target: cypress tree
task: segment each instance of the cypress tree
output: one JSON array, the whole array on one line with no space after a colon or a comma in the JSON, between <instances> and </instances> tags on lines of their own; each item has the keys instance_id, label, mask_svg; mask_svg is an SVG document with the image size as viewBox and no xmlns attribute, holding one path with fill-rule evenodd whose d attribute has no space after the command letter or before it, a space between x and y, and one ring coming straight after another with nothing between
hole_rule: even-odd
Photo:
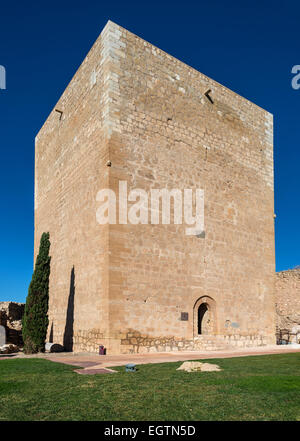
<instances>
[{"instance_id":1,"label":"cypress tree","mask_svg":"<svg viewBox=\"0 0 300 441\"><path fill-rule=\"evenodd\" d=\"M25 310L22 322L22 332L24 344L24 352L29 354L44 351L46 336L48 325L48 310L49 288L50 262L51 258L49 255L50 244L49 237L49 233L43 233L41 237L39 251L36 261L35 266L30 285L29 284L28 295L26 301Z\"/></svg>"}]
</instances>

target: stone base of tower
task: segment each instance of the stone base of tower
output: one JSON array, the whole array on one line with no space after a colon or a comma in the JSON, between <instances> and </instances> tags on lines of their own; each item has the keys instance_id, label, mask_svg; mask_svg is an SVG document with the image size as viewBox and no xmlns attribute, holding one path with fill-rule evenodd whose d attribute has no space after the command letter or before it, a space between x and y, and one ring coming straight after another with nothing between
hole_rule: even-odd
<instances>
[{"instance_id":1,"label":"stone base of tower","mask_svg":"<svg viewBox=\"0 0 300 441\"><path fill-rule=\"evenodd\" d=\"M106 348L106 354L111 355L143 353L168 352L177 351L200 351L205 350L210 351L263 346L276 344L276 337L272 335L243 335L239 334L225 335L200 335L192 339L170 336L150 336L131 329L126 332L109 336L106 336L98 330L94 329L90 331L78 331L74 333L73 344L73 352L87 352L98 353L100 344Z\"/></svg>"}]
</instances>

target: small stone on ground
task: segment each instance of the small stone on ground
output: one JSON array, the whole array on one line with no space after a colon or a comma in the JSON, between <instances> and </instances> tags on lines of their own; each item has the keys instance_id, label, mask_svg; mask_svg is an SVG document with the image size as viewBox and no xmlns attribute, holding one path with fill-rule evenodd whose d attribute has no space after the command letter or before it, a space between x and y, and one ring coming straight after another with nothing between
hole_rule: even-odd
<instances>
[{"instance_id":1,"label":"small stone on ground","mask_svg":"<svg viewBox=\"0 0 300 441\"><path fill-rule=\"evenodd\" d=\"M13 344L6 344L2 346L0 346L0 354L9 354L18 352L19 350L17 346Z\"/></svg>"},{"instance_id":2,"label":"small stone on ground","mask_svg":"<svg viewBox=\"0 0 300 441\"><path fill-rule=\"evenodd\" d=\"M200 371L204 372L215 371L221 371L221 369L218 365L209 363L198 362L192 361L186 361L176 370L183 370L187 372L195 372Z\"/></svg>"}]
</instances>

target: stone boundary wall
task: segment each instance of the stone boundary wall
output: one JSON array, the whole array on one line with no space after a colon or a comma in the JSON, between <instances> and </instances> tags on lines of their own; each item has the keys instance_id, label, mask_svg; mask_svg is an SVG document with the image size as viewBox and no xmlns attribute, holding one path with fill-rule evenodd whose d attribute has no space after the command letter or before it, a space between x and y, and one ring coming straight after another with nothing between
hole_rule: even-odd
<instances>
[{"instance_id":1,"label":"stone boundary wall","mask_svg":"<svg viewBox=\"0 0 300 441\"><path fill-rule=\"evenodd\" d=\"M295 269L283 271L276 274L275 294L276 312L276 318L277 332L285 330L292 332L298 329L300 333L300 268Z\"/></svg>"}]
</instances>

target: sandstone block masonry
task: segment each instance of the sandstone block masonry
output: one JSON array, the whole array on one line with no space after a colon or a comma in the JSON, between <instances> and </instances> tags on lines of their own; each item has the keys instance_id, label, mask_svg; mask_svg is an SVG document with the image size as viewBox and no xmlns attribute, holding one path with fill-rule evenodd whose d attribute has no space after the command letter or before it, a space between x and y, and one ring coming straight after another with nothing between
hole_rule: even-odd
<instances>
[{"instance_id":1,"label":"sandstone block masonry","mask_svg":"<svg viewBox=\"0 0 300 441\"><path fill-rule=\"evenodd\" d=\"M300 342L300 268L289 270L276 273L276 318L277 332L282 334L282 337L287 337L287 332L294 334L290 336L290 340L296 342Z\"/></svg>"},{"instance_id":2,"label":"sandstone block masonry","mask_svg":"<svg viewBox=\"0 0 300 441\"><path fill-rule=\"evenodd\" d=\"M239 346L275 343L273 160L273 119L269 113L166 53L112 22L109 21L46 121L36 138L35 169L35 257L42 232L49 231L51 243L51 265L49 311L49 338L75 351L97 351L100 344L105 344L108 353L181 350L188 348L212 348L221 343ZM203 189L205 196L205 235L188 237L185 233L186 225L117 224L98 225L96 217L98 191L104 188L114 190L118 198L119 180L127 181L128 191L139 187L147 192L152 188Z\"/></svg>"}]
</instances>

